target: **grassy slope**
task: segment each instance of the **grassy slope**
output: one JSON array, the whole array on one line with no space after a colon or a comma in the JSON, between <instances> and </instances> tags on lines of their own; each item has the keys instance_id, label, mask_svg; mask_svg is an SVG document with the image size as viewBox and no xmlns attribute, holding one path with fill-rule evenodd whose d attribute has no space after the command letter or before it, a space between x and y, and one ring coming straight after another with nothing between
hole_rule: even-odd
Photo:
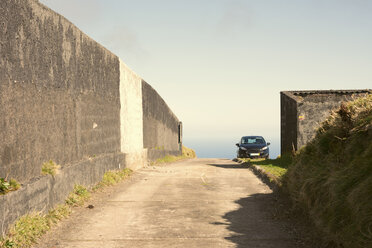
<instances>
[{"instance_id":1,"label":"grassy slope","mask_svg":"<svg viewBox=\"0 0 372 248\"><path fill-rule=\"evenodd\" d=\"M285 157L280 157L276 159L269 159L251 160L250 162L253 164L258 166L269 173L279 178L280 179L284 176L287 171L288 167L291 162L292 158L289 156L283 156Z\"/></svg>"},{"instance_id":2,"label":"grassy slope","mask_svg":"<svg viewBox=\"0 0 372 248\"><path fill-rule=\"evenodd\" d=\"M317 134L316 138L296 155L293 163L284 177L284 184L296 206L307 212L317 227L323 231L331 246L348 247L372 247L372 94L370 96L345 104L326 121L322 125Z\"/></svg>"}]
</instances>

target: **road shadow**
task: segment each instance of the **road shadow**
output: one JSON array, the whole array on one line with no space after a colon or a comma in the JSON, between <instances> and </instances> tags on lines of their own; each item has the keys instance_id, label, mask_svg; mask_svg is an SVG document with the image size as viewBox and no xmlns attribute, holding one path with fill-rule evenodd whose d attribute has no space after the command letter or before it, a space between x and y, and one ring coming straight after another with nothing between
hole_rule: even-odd
<instances>
[{"instance_id":1,"label":"road shadow","mask_svg":"<svg viewBox=\"0 0 372 248\"><path fill-rule=\"evenodd\" d=\"M239 205L238 209L227 213L222 217L227 221L224 223L212 223L216 225L226 225L228 230L234 233L224 239L228 240L236 244L238 248L243 247L268 247L283 248L302 247L297 245L296 244L295 239L291 233L286 227L286 223L284 223L275 219L275 206L274 208L275 200L274 193L270 193L266 194L255 194L235 201L235 203Z\"/></svg>"},{"instance_id":2,"label":"road shadow","mask_svg":"<svg viewBox=\"0 0 372 248\"><path fill-rule=\"evenodd\" d=\"M230 169L232 168L237 169L246 169L250 168L246 165L242 164L237 164L233 163L235 164L207 164L207 165L221 168Z\"/></svg>"},{"instance_id":3,"label":"road shadow","mask_svg":"<svg viewBox=\"0 0 372 248\"><path fill-rule=\"evenodd\" d=\"M316 231L311 223L301 213L297 213L290 209L290 205L287 199L280 193L274 192L272 193L261 193L248 196L235 201L239 207L235 210L229 212L223 215L224 222L215 222L210 224L219 225L225 225L227 230L231 231L231 235L224 238L235 244L237 248L255 247L270 248L336 248L331 244L325 245L322 241L321 234Z\"/></svg>"}]
</instances>

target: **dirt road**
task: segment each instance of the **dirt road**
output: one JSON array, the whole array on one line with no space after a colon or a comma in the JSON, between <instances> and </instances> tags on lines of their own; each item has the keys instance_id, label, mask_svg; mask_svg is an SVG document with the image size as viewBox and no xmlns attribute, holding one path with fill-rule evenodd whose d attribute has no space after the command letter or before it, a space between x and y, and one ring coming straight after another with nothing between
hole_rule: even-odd
<instances>
[{"instance_id":1,"label":"dirt road","mask_svg":"<svg viewBox=\"0 0 372 248\"><path fill-rule=\"evenodd\" d=\"M152 247L265 247L286 248L295 247L294 240L281 222L272 218L273 196L271 190L264 184L248 169L230 160L216 159L195 159L162 166L150 167L139 170L130 179L108 192L99 194L100 200L93 200L94 209L83 208L74 213L69 219L64 221L47 236L38 247L58 248L62 247L99 248L139 247L143 248Z\"/></svg>"}]
</instances>

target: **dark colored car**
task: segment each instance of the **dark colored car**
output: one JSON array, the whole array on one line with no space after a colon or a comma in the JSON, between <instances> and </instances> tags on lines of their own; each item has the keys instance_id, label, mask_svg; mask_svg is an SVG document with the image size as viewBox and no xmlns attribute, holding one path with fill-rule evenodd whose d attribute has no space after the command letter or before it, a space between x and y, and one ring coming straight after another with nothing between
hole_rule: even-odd
<instances>
[{"instance_id":1,"label":"dark colored car","mask_svg":"<svg viewBox=\"0 0 372 248\"><path fill-rule=\"evenodd\" d=\"M241 139L240 143L235 144L238 148L237 153L237 157L240 158L269 158L269 147L270 143L265 141L265 139L261 136L243 136Z\"/></svg>"}]
</instances>

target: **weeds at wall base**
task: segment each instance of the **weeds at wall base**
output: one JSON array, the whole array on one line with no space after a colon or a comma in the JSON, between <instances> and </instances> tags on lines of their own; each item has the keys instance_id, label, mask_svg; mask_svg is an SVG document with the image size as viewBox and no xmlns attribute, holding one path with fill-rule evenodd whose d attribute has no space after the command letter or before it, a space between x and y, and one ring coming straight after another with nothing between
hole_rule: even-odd
<instances>
[{"instance_id":1,"label":"weeds at wall base","mask_svg":"<svg viewBox=\"0 0 372 248\"><path fill-rule=\"evenodd\" d=\"M182 155L179 156L167 155L152 162L150 162L150 165L157 165L166 163L170 163L178 161L184 159L192 158L196 158L196 154L194 150L193 149L182 146Z\"/></svg>"},{"instance_id":2,"label":"weeds at wall base","mask_svg":"<svg viewBox=\"0 0 372 248\"><path fill-rule=\"evenodd\" d=\"M21 217L13 224L6 236L0 239L0 248L27 248L37 243L40 237L46 233L50 228L61 220L69 216L71 213L74 207L82 206L91 196L91 192L94 192L108 186L114 185L130 176L133 170L127 169L116 171L109 171L104 174L102 181L93 187L91 191L81 185L75 185L73 192L71 192L65 201L65 204L57 205L54 209L49 210L47 214L44 214L40 212L34 212Z\"/></svg>"},{"instance_id":3,"label":"weeds at wall base","mask_svg":"<svg viewBox=\"0 0 372 248\"><path fill-rule=\"evenodd\" d=\"M117 171L109 171L104 174L102 181L95 185L92 189L93 192L95 192L103 188L108 186L112 186L116 184L130 176L133 172L131 169L125 168L125 169Z\"/></svg>"}]
</instances>

